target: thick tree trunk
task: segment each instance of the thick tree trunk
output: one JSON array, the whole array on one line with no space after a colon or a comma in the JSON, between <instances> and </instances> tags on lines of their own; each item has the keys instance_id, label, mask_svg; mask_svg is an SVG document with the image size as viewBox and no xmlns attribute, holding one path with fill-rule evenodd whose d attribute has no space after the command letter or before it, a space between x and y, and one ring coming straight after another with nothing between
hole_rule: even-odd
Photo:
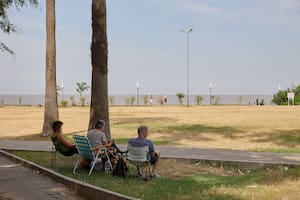
<instances>
[{"instance_id":1,"label":"thick tree trunk","mask_svg":"<svg viewBox=\"0 0 300 200\"><path fill-rule=\"evenodd\" d=\"M46 0L46 88L45 95L44 118L44 122L42 131L41 135L48 135L52 133L51 124L54 121L59 119L57 99L56 82L56 52L55 29L55 0Z\"/></svg>"},{"instance_id":2,"label":"thick tree trunk","mask_svg":"<svg viewBox=\"0 0 300 200\"><path fill-rule=\"evenodd\" d=\"M108 139L111 139L110 130L109 118L108 95L108 68L107 64L108 54L107 33L106 26L106 0L92 0L92 41L91 45L92 73L91 103L90 112L90 117L89 128L93 128L96 119L101 119L105 120L106 124L106 129L105 133Z\"/></svg>"}]
</instances>

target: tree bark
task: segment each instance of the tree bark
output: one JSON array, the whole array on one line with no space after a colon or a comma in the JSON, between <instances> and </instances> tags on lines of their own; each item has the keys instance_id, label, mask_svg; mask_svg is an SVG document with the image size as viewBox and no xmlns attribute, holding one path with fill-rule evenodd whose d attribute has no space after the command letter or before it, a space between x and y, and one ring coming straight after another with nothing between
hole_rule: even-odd
<instances>
[{"instance_id":1,"label":"tree bark","mask_svg":"<svg viewBox=\"0 0 300 200\"><path fill-rule=\"evenodd\" d=\"M90 114L89 129L94 127L94 124L97 119L105 120L106 124L106 129L105 133L109 141L111 137L110 132L109 114L108 97L108 68L107 64L108 56L107 31L106 12L106 0L92 0L92 35L91 50L92 68L91 99Z\"/></svg>"},{"instance_id":2,"label":"tree bark","mask_svg":"<svg viewBox=\"0 0 300 200\"><path fill-rule=\"evenodd\" d=\"M57 100L56 79L56 51L55 28L55 0L46 0L46 79L45 96L44 117L44 121L43 128L41 134L44 136L48 135L52 133L51 124L54 121L59 119L58 106Z\"/></svg>"}]
</instances>

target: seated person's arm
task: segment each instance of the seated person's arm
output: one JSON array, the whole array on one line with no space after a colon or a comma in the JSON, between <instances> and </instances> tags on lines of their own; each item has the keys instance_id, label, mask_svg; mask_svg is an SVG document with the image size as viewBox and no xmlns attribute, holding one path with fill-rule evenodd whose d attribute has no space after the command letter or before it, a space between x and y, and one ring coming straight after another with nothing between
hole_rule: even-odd
<instances>
[{"instance_id":1,"label":"seated person's arm","mask_svg":"<svg viewBox=\"0 0 300 200\"><path fill-rule=\"evenodd\" d=\"M106 148L112 147L110 146L114 143L113 139L112 141L107 142L109 141L103 141L103 146L108 147Z\"/></svg>"},{"instance_id":2,"label":"seated person's arm","mask_svg":"<svg viewBox=\"0 0 300 200\"><path fill-rule=\"evenodd\" d=\"M150 153L151 157L154 157L155 156L155 152L154 151Z\"/></svg>"},{"instance_id":3,"label":"seated person's arm","mask_svg":"<svg viewBox=\"0 0 300 200\"><path fill-rule=\"evenodd\" d=\"M155 152L153 144L151 143L149 146L150 157L151 155L152 159L155 155L157 153Z\"/></svg>"},{"instance_id":4,"label":"seated person's arm","mask_svg":"<svg viewBox=\"0 0 300 200\"><path fill-rule=\"evenodd\" d=\"M71 148L75 146L75 144L73 143L69 143L69 142L65 140L64 136L60 133L56 134L56 136L60 142L61 142L66 146L69 148Z\"/></svg>"}]
</instances>

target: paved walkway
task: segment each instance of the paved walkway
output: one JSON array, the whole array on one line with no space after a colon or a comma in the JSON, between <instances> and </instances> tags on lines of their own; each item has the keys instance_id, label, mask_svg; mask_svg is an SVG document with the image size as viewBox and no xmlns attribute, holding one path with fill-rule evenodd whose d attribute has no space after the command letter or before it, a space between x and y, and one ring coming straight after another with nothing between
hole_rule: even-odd
<instances>
[{"instance_id":1,"label":"paved walkway","mask_svg":"<svg viewBox=\"0 0 300 200\"><path fill-rule=\"evenodd\" d=\"M30 169L14 162L6 158L0 156L0 200L81 200L83 199L71 192L62 185L53 181L53 180L49 178L37 173Z\"/></svg>"},{"instance_id":2,"label":"paved walkway","mask_svg":"<svg viewBox=\"0 0 300 200\"><path fill-rule=\"evenodd\" d=\"M160 151L162 157L174 158L189 159L203 160L226 161L253 163L280 164L300 165L300 154L269 153L261 152L253 152L233 150L221 150L209 149L187 148L180 147L162 146L156 146L156 150ZM52 147L52 143L49 141L26 141L2 140L0 143L0 149L9 150L21 150L44 151L51 151ZM127 147L124 145L120 145L121 150Z\"/></svg>"}]
</instances>

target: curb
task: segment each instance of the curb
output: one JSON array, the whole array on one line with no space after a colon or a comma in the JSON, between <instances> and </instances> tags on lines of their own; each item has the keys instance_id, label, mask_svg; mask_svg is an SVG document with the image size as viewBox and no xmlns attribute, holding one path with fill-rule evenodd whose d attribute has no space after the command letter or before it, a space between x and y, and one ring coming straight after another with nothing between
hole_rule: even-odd
<instances>
[{"instance_id":1,"label":"curb","mask_svg":"<svg viewBox=\"0 0 300 200\"><path fill-rule=\"evenodd\" d=\"M79 181L75 179L64 176L46 168L40 166L36 164L9 153L2 150L0 150L0 155L13 161L17 163L21 163L22 165L38 172L44 175L49 177L55 181L62 184L67 188L73 191L82 197L86 199L93 200L103 199L106 200L138 200L138 199L107 190L102 188L96 187L90 184L84 183Z\"/></svg>"}]
</instances>

